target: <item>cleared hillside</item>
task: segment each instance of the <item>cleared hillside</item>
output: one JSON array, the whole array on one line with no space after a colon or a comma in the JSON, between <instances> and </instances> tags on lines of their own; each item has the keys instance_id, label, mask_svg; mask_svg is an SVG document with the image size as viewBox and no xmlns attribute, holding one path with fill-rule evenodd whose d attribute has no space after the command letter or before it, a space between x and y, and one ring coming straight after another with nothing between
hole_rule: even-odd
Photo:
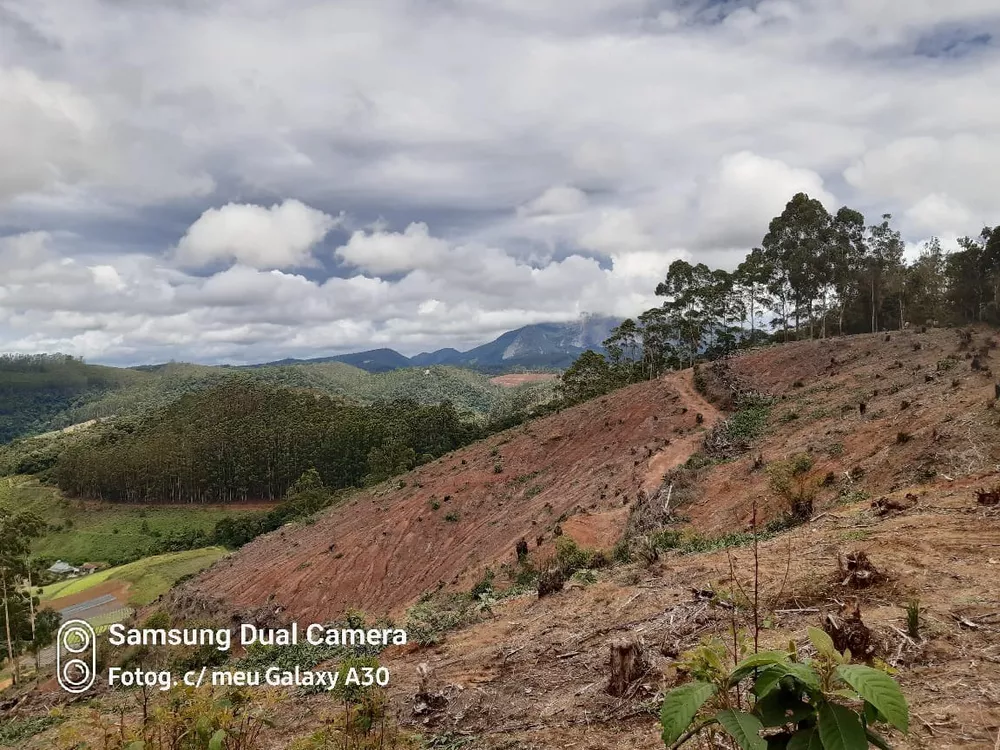
<instances>
[{"instance_id":1,"label":"cleared hillside","mask_svg":"<svg viewBox=\"0 0 1000 750\"><path fill-rule=\"evenodd\" d=\"M258 540L181 589L177 605L208 604L220 614L267 605L283 618L310 621L332 617L350 606L396 613L438 582L467 591L487 565L513 561L515 541L526 536L535 561L550 557L554 526L586 546L607 547L617 539L635 507L656 497L664 473L695 453L695 460L669 478L681 538L718 540L715 546L680 545L651 562L617 566L544 599L530 593L496 605L478 624L450 634L434 649L407 648L384 657L393 674L392 695L403 721L424 732L470 738L470 747L660 748L656 695L678 682L677 657L703 639L729 630L728 591L750 586L753 557L745 539L721 536L746 531L755 498L760 524L787 511L788 501L769 479L789 456L809 455L811 467L799 476L814 490L812 516L791 530L766 534L759 550L765 613L762 647L783 647L791 640L808 653L806 628L846 614L843 605L858 603L876 656L895 668L914 716L910 737L893 736L895 748L993 748L1000 729L1000 576L1000 507L978 503L976 491L997 485L1000 454L991 333L982 330L964 344L953 329L789 344L748 353L705 375L710 393L733 381L775 395L765 431L746 453L720 461L702 444L718 414L694 390L691 370L629 388L541 420L445 457L324 516L313 526L292 526ZM650 669L625 699L611 698L605 691L609 643L624 636L644 642ZM844 555L865 551L883 576L866 588L844 582ZM323 700L309 698L284 717L284 738L303 734ZM431 669L424 687L446 698L431 712L413 713L420 663ZM906 607L919 602L919 637L906 635ZM458 515L453 523L440 516L450 509Z\"/></svg>"},{"instance_id":2,"label":"cleared hillside","mask_svg":"<svg viewBox=\"0 0 1000 750\"><path fill-rule=\"evenodd\" d=\"M591 546L612 547L628 514L628 506L649 481L650 466L670 468L649 460L663 449L682 460L698 446L704 426L697 423L696 414L715 410L690 387L690 374L679 373L663 380L639 384L504 433L448 455L326 513L314 525L290 527L258 539L204 576L192 589L223 601L226 608L251 608L272 600L291 616L314 620L332 617L353 606L374 614L400 611L422 593L439 585L466 586L489 566L514 559L514 546L523 536L537 555L551 554L556 527Z\"/></svg>"}]
</instances>

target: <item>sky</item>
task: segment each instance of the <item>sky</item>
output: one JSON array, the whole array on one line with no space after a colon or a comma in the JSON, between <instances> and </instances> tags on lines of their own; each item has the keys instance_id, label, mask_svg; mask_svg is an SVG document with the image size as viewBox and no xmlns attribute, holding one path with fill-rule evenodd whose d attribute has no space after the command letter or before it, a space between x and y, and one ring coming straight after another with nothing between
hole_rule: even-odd
<instances>
[{"instance_id":1,"label":"sky","mask_svg":"<svg viewBox=\"0 0 1000 750\"><path fill-rule=\"evenodd\" d=\"M391 346L408 355L447 346L468 349L522 324L574 320L586 312L628 317L658 303L651 292L675 258L733 269L795 192L806 191L833 211L847 203L873 221L890 212L912 251L933 234L948 244L998 222L1000 183L1000 3L990 0L281 0L0 0L0 351L68 353L94 362L137 364L172 360L242 363Z\"/></svg>"}]
</instances>

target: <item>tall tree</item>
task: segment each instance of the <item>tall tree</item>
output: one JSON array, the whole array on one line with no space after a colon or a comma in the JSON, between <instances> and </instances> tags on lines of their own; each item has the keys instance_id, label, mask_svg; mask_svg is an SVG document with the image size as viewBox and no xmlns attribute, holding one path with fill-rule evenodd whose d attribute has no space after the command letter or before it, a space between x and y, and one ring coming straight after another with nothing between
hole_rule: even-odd
<instances>
[{"instance_id":1,"label":"tall tree","mask_svg":"<svg viewBox=\"0 0 1000 750\"><path fill-rule=\"evenodd\" d=\"M897 297L900 325L902 327L905 314L903 297L899 294L900 286L898 282L902 265L904 246L899 232L891 227L891 214L883 214L881 223L869 227L868 236L869 259L868 264L871 312L871 332L879 330L881 322L887 313L883 309L891 294Z\"/></svg>"},{"instance_id":2,"label":"tall tree","mask_svg":"<svg viewBox=\"0 0 1000 750\"><path fill-rule=\"evenodd\" d=\"M19 635L15 614L21 609L31 612L30 602L25 602L24 593L20 590L29 573L28 558L30 551L30 541L41 533L44 528L44 522L34 514L23 512L16 513L0 505L0 594L2 598L7 656L11 664L14 684L18 682L19 674L15 644ZM30 601L31 594L29 591L27 595Z\"/></svg>"},{"instance_id":3,"label":"tall tree","mask_svg":"<svg viewBox=\"0 0 1000 750\"><path fill-rule=\"evenodd\" d=\"M748 312L749 316L750 333L749 337L752 345L756 340L757 324L763 313L770 305L771 299L768 289L774 275L775 270L762 248L756 247L751 250L735 272L735 282L743 297L745 308Z\"/></svg>"},{"instance_id":4,"label":"tall tree","mask_svg":"<svg viewBox=\"0 0 1000 750\"><path fill-rule=\"evenodd\" d=\"M813 305L831 279L829 257L832 235L832 219L820 201L810 198L806 193L798 193L789 201L782 214L772 220L762 244L766 256L781 270L783 278L791 292L797 337L800 330L800 318L803 313L808 314L811 336L813 329Z\"/></svg>"},{"instance_id":5,"label":"tall tree","mask_svg":"<svg viewBox=\"0 0 1000 750\"><path fill-rule=\"evenodd\" d=\"M830 260L831 280L837 300L838 312L838 334L843 335L845 315L849 303L856 299L861 278L861 272L867 256L864 215L844 205L832 219L832 242L830 250Z\"/></svg>"}]
</instances>

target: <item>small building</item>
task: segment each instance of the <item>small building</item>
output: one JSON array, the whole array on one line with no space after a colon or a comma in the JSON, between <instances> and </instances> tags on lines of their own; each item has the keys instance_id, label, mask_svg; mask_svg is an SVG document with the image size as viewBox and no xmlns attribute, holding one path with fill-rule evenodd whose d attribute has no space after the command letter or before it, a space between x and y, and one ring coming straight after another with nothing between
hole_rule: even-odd
<instances>
[{"instance_id":1,"label":"small building","mask_svg":"<svg viewBox=\"0 0 1000 750\"><path fill-rule=\"evenodd\" d=\"M47 571L53 574L66 576L79 574L80 570L77 568L61 560L57 560Z\"/></svg>"},{"instance_id":2,"label":"small building","mask_svg":"<svg viewBox=\"0 0 1000 750\"><path fill-rule=\"evenodd\" d=\"M97 571L103 569L104 566L100 563L95 563L89 562L80 566L80 572L84 575L88 575Z\"/></svg>"}]
</instances>

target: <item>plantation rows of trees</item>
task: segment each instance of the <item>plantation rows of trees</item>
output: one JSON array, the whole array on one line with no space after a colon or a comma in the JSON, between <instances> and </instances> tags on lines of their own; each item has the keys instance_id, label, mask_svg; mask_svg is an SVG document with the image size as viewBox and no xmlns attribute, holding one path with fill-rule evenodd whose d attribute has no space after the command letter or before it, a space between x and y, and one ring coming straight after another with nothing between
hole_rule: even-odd
<instances>
[{"instance_id":1,"label":"plantation rows of trees","mask_svg":"<svg viewBox=\"0 0 1000 750\"><path fill-rule=\"evenodd\" d=\"M619 325L604 343L607 355L586 352L564 373L562 391L567 400L576 401L595 396L617 386L656 377L669 369L691 365L697 357L718 357L737 348L768 342L897 329L906 326L1000 322L1000 227L983 229L978 236L961 238L957 252L945 253L937 239L928 241L913 262L904 260L904 243L887 214L877 224L867 225L863 214L846 206L831 215L820 201L799 192L771 222L760 247L753 248L733 272L677 259L654 291L665 303Z\"/></svg>"},{"instance_id":2,"label":"plantation rows of trees","mask_svg":"<svg viewBox=\"0 0 1000 750\"><path fill-rule=\"evenodd\" d=\"M463 421L450 403L423 405L404 400L363 406L322 395L236 379L213 388L186 395L167 407L140 418L119 419L97 428L93 438L69 445L56 459L54 474L61 491L80 497L122 502L219 503L279 500L306 471L315 469L323 486L332 490L380 481L452 450L480 436L484 429Z\"/></svg>"}]
</instances>

